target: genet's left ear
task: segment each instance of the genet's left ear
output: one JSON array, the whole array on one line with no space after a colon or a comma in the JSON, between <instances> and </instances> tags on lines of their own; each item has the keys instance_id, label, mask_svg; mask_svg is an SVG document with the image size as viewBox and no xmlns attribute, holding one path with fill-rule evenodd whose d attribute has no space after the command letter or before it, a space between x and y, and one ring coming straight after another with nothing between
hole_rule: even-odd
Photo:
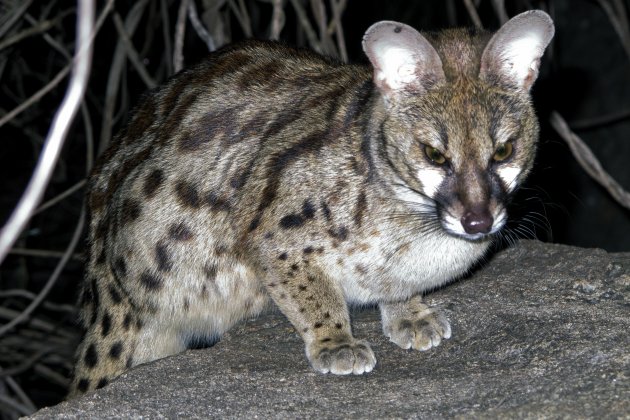
<instances>
[{"instance_id":1,"label":"genet's left ear","mask_svg":"<svg viewBox=\"0 0 630 420\"><path fill-rule=\"evenodd\" d=\"M374 68L374 81L377 87L386 98L391 99L397 95L408 93L415 94L420 94L445 79L441 60L436 51L426 38L413 28L401 23L390 21L381 21L372 25L366 32L363 38L363 48Z\"/></svg>"},{"instance_id":2,"label":"genet's left ear","mask_svg":"<svg viewBox=\"0 0 630 420\"><path fill-rule=\"evenodd\" d=\"M481 60L480 77L491 83L498 83L508 87L526 91L530 89L537 77L541 58L547 46L553 37L554 33L554 27L552 19L544 11L534 10L519 14L504 24L493 36L488 43L483 53Z\"/></svg>"}]
</instances>

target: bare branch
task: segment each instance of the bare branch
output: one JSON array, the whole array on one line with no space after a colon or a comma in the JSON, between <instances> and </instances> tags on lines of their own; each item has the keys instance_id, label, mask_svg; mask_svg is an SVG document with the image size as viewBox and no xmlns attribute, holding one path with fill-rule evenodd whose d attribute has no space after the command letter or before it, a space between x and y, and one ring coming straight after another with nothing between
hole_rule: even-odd
<instances>
[{"instance_id":1,"label":"bare branch","mask_svg":"<svg viewBox=\"0 0 630 420\"><path fill-rule=\"evenodd\" d=\"M299 0L290 0L293 7L296 13L301 26L303 28L308 40L310 46L316 51L320 53L324 52L321 44L318 40L316 35L309 21L306 13Z\"/></svg>"},{"instance_id":2,"label":"bare branch","mask_svg":"<svg viewBox=\"0 0 630 420\"><path fill-rule=\"evenodd\" d=\"M284 0L272 0L273 2L272 22L271 26L270 37L271 40L279 40L281 31L284 26L286 18L284 11Z\"/></svg>"},{"instance_id":3,"label":"bare branch","mask_svg":"<svg viewBox=\"0 0 630 420\"><path fill-rule=\"evenodd\" d=\"M51 176L67 133L79 107L87 86L91 62L92 44L92 34L94 22L94 0L89 0L79 4L76 47L77 54L73 66L73 72L66 95L55 117L35 171L19 203L0 233L0 262L2 262L7 253L30 218L35 207L39 203Z\"/></svg>"},{"instance_id":4,"label":"bare branch","mask_svg":"<svg viewBox=\"0 0 630 420\"><path fill-rule=\"evenodd\" d=\"M28 1L23 1L21 5L16 10L11 13L9 18L4 22L0 28L0 38L4 36L7 31L17 22L30 6L34 0L26 0Z\"/></svg>"},{"instance_id":5,"label":"bare branch","mask_svg":"<svg viewBox=\"0 0 630 420\"><path fill-rule=\"evenodd\" d=\"M203 24L200 20L198 14L195 2L193 1L189 3L188 10L188 16L191 23L196 32L201 39L205 42L209 52L216 50L216 44L213 38L208 32Z\"/></svg>"},{"instance_id":6,"label":"bare branch","mask_svg":"<svg viewBox=\"0 0 630 420\"><path fill-rule=\"evenodd\" d=\"M124 27L124 25L120 16L117 12L114 12L113 17L114 24L129 58L140 77L148 88L151 89L157 86L157 84L149 74L132 42Z\"/></svg>"},{"instance_id":7,"label":"bare branch","mask_svg":"<svg viewBox=\"0 0 630 420\"><path fill-rule=\"evenodd\" d=\"M482 29L483 27L481 20L473 3L471 0L463 0L464 4L471 19L476 28Z\"/></svg>"},{"instance_id":8,"label":"bare branch","mask_svg":"<svg viewBox=\"0 0 630 420\"><path fill-rule=\"evenodd\" d=\"M568 144L575 158L582 167L590 176L607 190L617 202L626 208L630 210L630 193L624 190L602 167L598 160L582 139L572 132L564 119L558 112L553 111L550 118L550 123L558 133Z\"/></svg>"},{"instance_id":9,"label":"bare branch","mask_svg":"<svg viewBox=\"0 0 630 420\"><path fill-rule=\"evenodd\" d=\"M189 0L181 0L176 23L175 30L174 42L173 65L174 70L176 73L182 70L184 61L183 52L186 24L186 15L188 8Z\"/></svg>"},{"instance_id":10,"label":"bare branch","mask_svg":"<svg viewBox=\"0 0 630 420\"><path fill-rule=\"evenodd\" d=\"M345 39L343 28L341 21L341 16L346 6L347 0L330 0L331 6L333 13L333 21L335 25L335 30L337 42L337 46L341 60L346 63L348 62L348 56Z\"/></svg>"}]
</instances>

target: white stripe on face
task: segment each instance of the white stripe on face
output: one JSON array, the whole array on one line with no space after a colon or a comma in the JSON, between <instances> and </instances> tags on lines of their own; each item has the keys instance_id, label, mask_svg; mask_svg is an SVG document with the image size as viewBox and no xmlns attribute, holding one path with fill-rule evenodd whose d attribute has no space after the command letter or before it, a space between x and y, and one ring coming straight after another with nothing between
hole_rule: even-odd
<instances>
[{"instance_id":1,"label":"white stripe on face","mask_svg":"<svg viewBox=\"0 0 630 420\"><path fill-rule=\"evenodd\" d=\"M498 169L497 172L499 176L503 182L508 192L512 192L517 186L516 182L517 176L521 173L521 169L516 167L506 166Z\"/></svg>"},{"instance_id":2,"label":"white stripe on face","mask_svg":"<svg viewBox=\"0 0 630 420\"><path fill-rule=\"evenodd\" d=\"M439 187L442 183L444 179L444 175L442 171L438 169L429 168L427 169L420 169L417 174L418 178L422 184L424 192L428 197L434 198L437 194Z\"/></svg>"}]
</instances>

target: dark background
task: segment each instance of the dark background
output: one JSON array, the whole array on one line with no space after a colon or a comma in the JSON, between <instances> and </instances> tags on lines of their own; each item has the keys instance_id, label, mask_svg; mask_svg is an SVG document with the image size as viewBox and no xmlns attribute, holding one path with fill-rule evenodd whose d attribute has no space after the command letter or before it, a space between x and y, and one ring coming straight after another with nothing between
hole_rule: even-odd
<instances>
[{"instance_id":1,"label":"dark background","mask_svg":"<svg viewBox=\"0 0 630 420\"><path fill-rule=\"evenodd\" d=\"M534 237L547 241L617 251L630 251L630 211L617 204L610 195L579 167L566 144L548 123L551 111L558 111L601 161L604 168L626 189L630 188L630 61L622 42L630 43L630 34L627 28L629 0L574 0L504 1L508 16L536 7L548 11L556 23L556 35L547 51L533 94L541 125L541 140L535 170L516 200L512 213ZM44 301L26 322L0 335L0 417L10 418L59 401L64 393L78 337L74 301L83 270L83 241ZM0 37L0 118L48 83L69 61L52 43L56 43L72 54L76 18L75 1L0 2L0 30L21 5L28 6ZM47 282L69 242L81 211L83 188L33 218L0 268L0 326L11 320L29 304ZM91 76L83 114L77 115L43 201L50 200L84 179L98 153L106 106L106 89L111 79L115 48L120 38L110 13L96 38ZM65 92L67 79L0 129L0 221L4 224L27 184L40 153L48 128ZM350 62L365 62L359 43L366 28L377 20L400 20L424 31L453 26L469 26L473 24L463 0L349 0L341 18ZM149 74L159 84L172 73L170 50L180 2L176 0L149 0L131 39ZM268 0L224 1L195 1L200 17L220 43L246 38L233 9L243 6L248 10L253 37L268 38L272 7ZM147 86L127 59L120 69L111 131L115 133L127 118L129 112ZM285 4L286 21L280 38L292 44L310 46L289 0ZM188 21L183 51L186 65L201 59L209 52ZM495 29L501 24L494 0L471 0L485 28ZM117 1L113 9L124 21L138 2ZM317 18L308 0L299 0L315 29ZM611 8L624 36L620 37L604 9ZM49 26L13 43L18 34L45 24ZM323 1L330 21L330 1ZM45 251L43 256L31 256L34 250ZM99 1L97 15L106 2Z\"/></svg>"}]
</instances>

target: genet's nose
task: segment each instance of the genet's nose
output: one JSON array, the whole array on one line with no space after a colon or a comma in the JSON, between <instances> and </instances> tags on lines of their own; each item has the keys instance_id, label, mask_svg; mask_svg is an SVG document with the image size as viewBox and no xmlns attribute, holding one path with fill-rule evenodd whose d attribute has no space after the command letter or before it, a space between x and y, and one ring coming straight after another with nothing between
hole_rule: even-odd
<instances>
[{"instance_id":1,"label":"genet's nose","mask_svg":"<svg viewBox=\"0 0 630 420\"><path fill-rule=\"evenodd\" d=\"M488 209L484 208L474 208L465 212L465 213L461 219L461 223L466 233L470 234L485 233L489 233L492 227L494 220Z\"/></svg>"}]
</instances>

